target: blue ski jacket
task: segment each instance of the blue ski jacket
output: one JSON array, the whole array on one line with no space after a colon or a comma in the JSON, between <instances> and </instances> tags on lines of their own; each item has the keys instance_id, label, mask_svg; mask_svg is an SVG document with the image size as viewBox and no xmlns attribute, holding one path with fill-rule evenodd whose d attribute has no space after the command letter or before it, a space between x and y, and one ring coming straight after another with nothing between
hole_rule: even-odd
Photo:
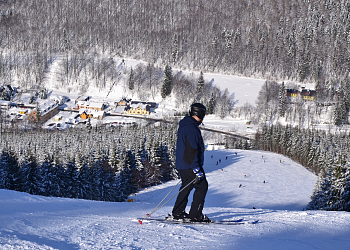
<instances>
[{"instance_id":1,"label":"blue ski jacket","mask_svg":"<svg viewBox=\"0 0 350 250\"><path fill-rule=\"evenodd\" d=\"M201 124L193 118L189 116L185 116L179 123L177 142L176 155L175 165L177 169L194 169L198 167L202 168L204 161L204 144L200 129L197 127Z\"/></svg>"}]
</instances>

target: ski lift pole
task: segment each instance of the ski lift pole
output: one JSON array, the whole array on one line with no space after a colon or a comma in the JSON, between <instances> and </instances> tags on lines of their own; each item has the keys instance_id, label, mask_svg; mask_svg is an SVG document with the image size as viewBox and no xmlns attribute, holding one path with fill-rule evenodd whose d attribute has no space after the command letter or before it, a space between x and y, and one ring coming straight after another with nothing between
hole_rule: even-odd
<instances>
[{"instance_id":1,"label":"ski lift pole","mask_svg":"<svg viewBox=\"0 0 350 250\"><path fill-rule=\"evenodd\" d=\"M164 203L161 206L161 204L169 195L174 189L181 181L181 179L172 189L163 199L152 211L151 213L146 214L146 216L142 219L137 221L142 225L142 221L148 217L151 217L151 215L165 205L177 195L185 189L191 184L196 182L198 178L197 175L195 178L184 187L177 192L177 193Z\"/></svg>"}]
</instances>

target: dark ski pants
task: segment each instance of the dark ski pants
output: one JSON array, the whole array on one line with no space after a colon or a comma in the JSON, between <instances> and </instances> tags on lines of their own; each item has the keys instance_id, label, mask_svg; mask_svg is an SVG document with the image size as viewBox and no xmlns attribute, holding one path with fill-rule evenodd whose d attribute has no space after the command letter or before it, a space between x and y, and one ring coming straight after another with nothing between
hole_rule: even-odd
<instances>
[{"instance_id":1,"label":"dark ski pants","mask_svg":"<svg viewBox=\"0 0 350 250\"><path fill-rule=\"evenodd\" d=\"M204 174L204 178L199 182L190 184L188 187L178 194L172 213L174 215L184 212L187 205L189 195L193 188L196 188L193 195L193 199L190 210L189 215L190 218L199 218L202 216L202 212L205 199L208 188L208 183ZM192 169L186 169L184 170L178 170L181 177L182 183L180 190L188 184L195 179L196 176ZM203 174L204 172L202 168Z\"/></svg>"}]
</instances>

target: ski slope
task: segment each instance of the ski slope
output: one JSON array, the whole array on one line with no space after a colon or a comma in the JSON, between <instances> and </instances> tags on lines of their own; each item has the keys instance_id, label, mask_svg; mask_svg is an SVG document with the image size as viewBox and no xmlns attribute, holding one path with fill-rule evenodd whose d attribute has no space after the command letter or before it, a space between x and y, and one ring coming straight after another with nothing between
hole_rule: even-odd
<instances>
[{"instance_id":1,"label":"ski slope","mask_svg":"<svg viewBox=\"0 0 350 250\"><path fill-rule=\"evenodd\" d=\"M180 225L145 222L141 226L135 218L149 214L178 181L173 181L141 191L132 197L136 202L113 203L60 198L33 196L28 194L5 190L0 190L0 249L147 249L349 249L350 214L345 212L307 211L302 210L308 203L316 180L316 176L294 162L280 155L260 151L219 150L205 152L205 167L209 184L209 189L204 209L209 218L221 220L242 218L246 220L259 219L260 223L253 225ZM160 218L171 212L174 201L174 199L152 214L152 218ZM177 192L177 187L169 197Z\"/></svg>"}]
</instances>

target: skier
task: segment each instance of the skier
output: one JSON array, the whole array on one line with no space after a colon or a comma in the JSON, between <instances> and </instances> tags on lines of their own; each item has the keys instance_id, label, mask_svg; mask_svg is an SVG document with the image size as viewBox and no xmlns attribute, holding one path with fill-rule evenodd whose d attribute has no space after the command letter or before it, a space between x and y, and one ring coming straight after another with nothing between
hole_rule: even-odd
<instances>
[{"instance_id":1,"label":"skier","mask_svg":"<svg viewBox=\"0 0 350 250\"><path fill-rule=\"evenodd\" d=\"M173 218L177 220L182 219L203 222L211 222L207 216L202 214L202 212L206 194L208 189L208 183L203 169L204 153L204 142L200 131L198 127L202 122L206 113L206 108L203 104L195 103L190 106L189 114L184 117L179 123L177 142L176 157L175 165L181 177L182 183L180 190L187 185L189 186L179 193L172 212ZM193 188L195 188L193 196L193 201L188 215L185 210L188 200L188 196ZM196 180L191 184L190 184L196 177Z\"/></svg>"}]
</instances>

